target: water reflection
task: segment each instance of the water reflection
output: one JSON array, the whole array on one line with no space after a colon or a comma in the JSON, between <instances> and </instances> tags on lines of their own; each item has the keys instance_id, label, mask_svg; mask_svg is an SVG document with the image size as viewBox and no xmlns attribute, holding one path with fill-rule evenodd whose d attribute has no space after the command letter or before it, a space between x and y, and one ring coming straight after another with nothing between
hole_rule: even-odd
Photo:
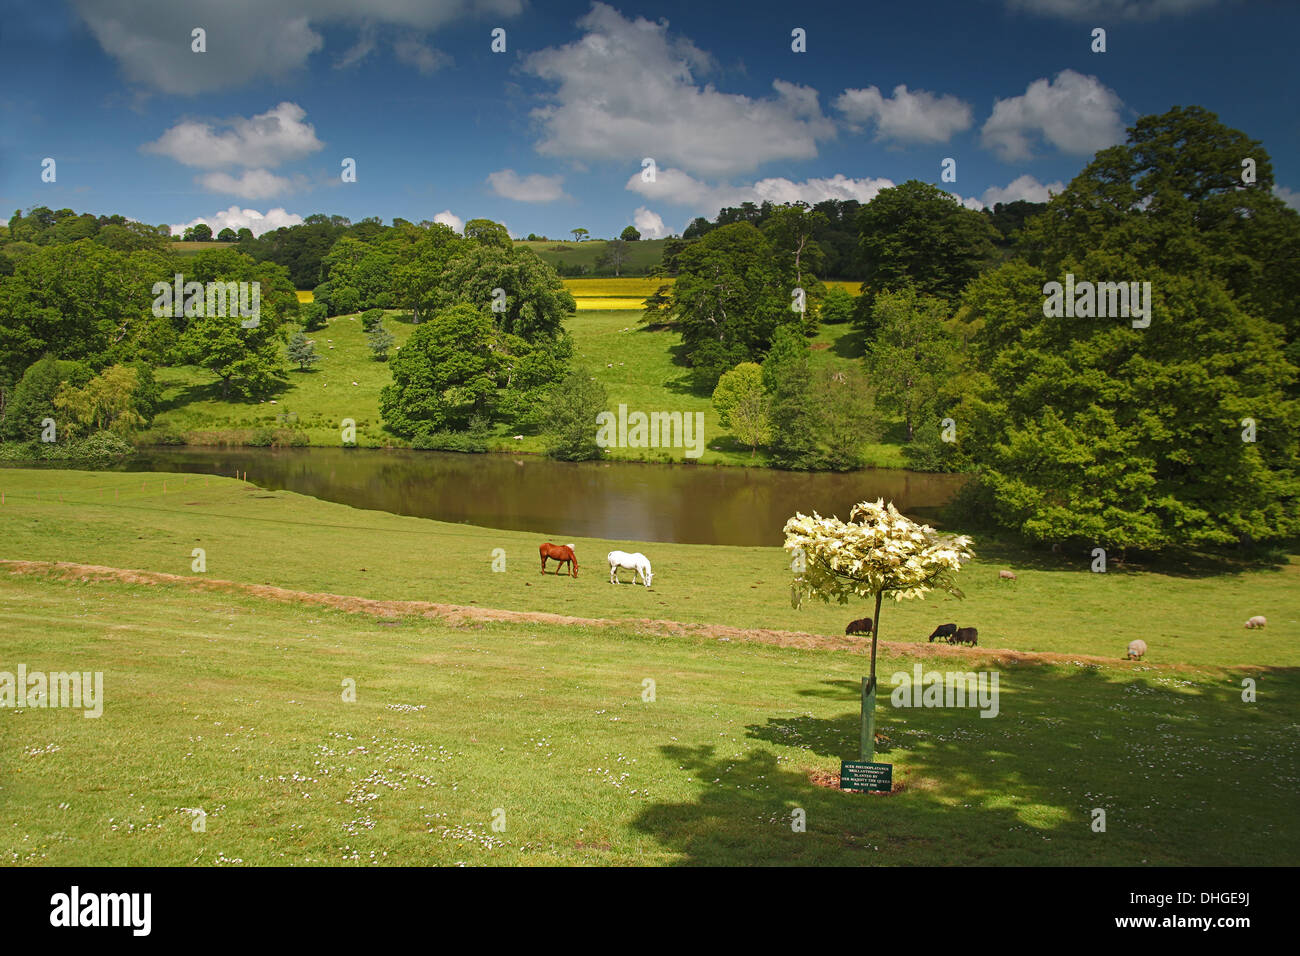
<instances>
[{"instance_id":1,"label":"water reflection","mask_svg":"<svg viewBox=\"0 0 1300 956\"><path fill-rule=\"evenodd\" d=\"M148 449L124 466L128 469L233 475L246 470L249 480L265 488L287 490L361 508L542 534L559 540L577 536L644 541L742 545L780 545L783 522L797 510L846 516L855 501L885 497L911 516L932 522L963 480L959 476L879 469L847 474L812 474L729 467L592 462L570 463L529 456L475 455L400 450L286 449L183 449Z\"/></svg>"}]
</instances>

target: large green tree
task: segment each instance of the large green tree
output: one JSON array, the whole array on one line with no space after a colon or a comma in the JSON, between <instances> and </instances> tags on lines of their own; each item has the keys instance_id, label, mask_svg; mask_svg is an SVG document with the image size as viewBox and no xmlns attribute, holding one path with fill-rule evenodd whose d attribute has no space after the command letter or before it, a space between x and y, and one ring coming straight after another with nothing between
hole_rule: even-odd
<instances>
[{"instance_id":1,"label":"large green tree","mask_svg":"<svg viewBox=\"0 0 1300 956\"><path fill-rule=\"evenodd\" d=\"M995 261L998 255L993 241L999 236L986 217L961 205L954 196L930 184L910 179L901 185L883 190L857 213L857 223L865 272L863 293L913 286L923 293L953 301L969 281Z\"/></svg>"},{"instance_id":2,"label":"large green tree","mask_svg":"<svg viewBox=\"0 0 1300 956\"><path fill-rule=\"evenodd\" d=\"M1075 541L1111 548L1205 547L1284 538L1300 531L1300 483L1296 478L1300 408L1287 394L1298 372L1281 354L1281 329L1243 309L1220 280L1204 274L1174 275L1127 256L1097 251L1079 260L1065 260L1061 267L1100 280L1142 279L1151 283L1152 313L1149 328L1134 328L1128 318L1045 317L1043 286L1054 275L1015 261L976 279L966 294L967 317L978 330L971 343L981 373L971 378L970 392L953 416L963 433L963 451L973 460L993 518L1032 541Z\"/></svg>"},{"instance_id":3,"label":"large green tree","mask_svg":"<svg viewBox=\"0 0 1300 956\"><path fill-rule=\"evenodd\" d=\"M576 303L554 270L529 248L503 249L493 244L476 244L464 249L448 261L434 295L436 306L442 310L455 303L466 303L483 311L501 331L535 342L546 340L556 341L564 337L563 321L576 310Z\"/></svg>"},{"instance_id":4,"label":"large green tree","mask_svg":"<svg viewBox=\"0 0 1300 956\"><path fill-rule=\"evenodd\" d=\"M909 443L914 439L916 425L924 408L928 407L953 369L956 343L944 325L949 306L943 300L920 294L910 286L896 292L883 292L877 295L874 309L878 330L868 347L864 362L869 375L877 390L879 408L902 416Z\"/></svg>"},{"instance_id":5,"label":"large green tree","mask_svg":"<svg viewBox=\"0 0 1300 956\"><path fill-rule=\"evenodd\" d=\"M1206 274L1219 278L1243 308L1284 327L1293 363L1300 361L1294 345L1300 337L1300 216L1273 193L1274 177L1270 156L1259 141L1223 124L1214 113L1195 106L1174 108L1164 114L1142 117L1128 132L1127 143L1102 150L1043 212L1026 223L1022 245L1027 259L1054 276L1065 271L1064 264L1095 251L1123 254L1140 269L1150 267L1181 275Z\"/></svg>"},{"instance_id":6,"label":"large green tree","mask_svg":"<svg viewBox=\"0 0 1300 956\"><path fill-rule=\"evenodd\" d=\"M682 249L677 261L678 274L664 314L680 328L686 359L693 368L697 387L712 391L722 373L742 362L758 360L766 352L778 327L801 323L802 315L791 310L793 279L783 268L769 241L750 223L738 223L711 230L704 238Z\"/></svg>"},{"instance_id":7,"label":"large green tree","mask_svg":"<svg viewBox=\"0 0 1300 956\"><path fill-rule=\"evenodd\" d=\"M465 302L435 313L431 319L418 326L389 363L394 381L380 391L380 410L385 423L397 434L407 437L447 430L464 430L473 418L490 412L500 359L494 348L496 333L485 312Z\"/></svg>"}]
</instances>

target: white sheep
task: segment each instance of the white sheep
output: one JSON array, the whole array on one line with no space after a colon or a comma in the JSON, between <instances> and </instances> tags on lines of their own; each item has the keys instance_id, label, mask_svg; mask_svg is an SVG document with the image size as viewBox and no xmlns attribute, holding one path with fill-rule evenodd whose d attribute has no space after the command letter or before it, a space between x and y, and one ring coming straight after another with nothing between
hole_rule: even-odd
<instances>
[{"instance_id":1,"label":"white sheep","mask_svg":"<svg viewBox=\"0 0 1300 956\"><path fill-rule=\"evenodd\" d=\"M1252 617L1246 622L1245 626L1247 629L1264 628L1266 625L1266 618L1260 614Z\"/></svg>"},{"instance_id":2,"label":"white sheep","mask_svg":"<svg viewBox=\"0 0 1300 956\"><path fill-rule=\"evenodd\" d=\"M1126 659L1133 660L1141 660L1147 651L1147 646L1144 640L1139 639L1135 639L1128 644Z\"/></svg>"}]
</instances>

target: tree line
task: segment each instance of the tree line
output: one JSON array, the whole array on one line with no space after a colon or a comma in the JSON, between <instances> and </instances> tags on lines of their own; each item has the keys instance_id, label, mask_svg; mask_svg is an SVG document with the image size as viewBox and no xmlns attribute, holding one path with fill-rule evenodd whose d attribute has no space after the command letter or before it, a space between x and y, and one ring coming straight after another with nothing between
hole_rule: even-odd
<instances>
[{"instance_id":1,"label":"tree line","mask_svg":"<svg viewBox=\"0 0 1300 956\"><path fill-rule=\"evenodd\" d=\"M863 292L854 305L800 276L794 253L809 228L810 209L771 208L762 229L749 220L717 225L675 252L676 283L647 300L645 320L678 328L697 387L708 391L738 440L787 468L853 468L860 464L862 443L879 435L880 414L901 419L905 456L912 467L970 472L964 495L967 510L1033 541L1154 550L1238 545L1292 538L1300 528L1300 410L1299 397L1300 217L1274 194L1272 165L1264 146L1199 107L1140 118L1121 145L1100 151L1062 193L1016 226L1009 249L1000 246L997 225L933 185L912 181L884 191L856 213ZM1097 282L1150 283L1153 299L1150 326L1136 327L1127 317L1053 314L1045 305L1047 286L1069 275ZM819 321L850 321L862 335L863 357L845 372L812 363L805 337ZM810 315L790 312L790 289L800 282L809 290ZM1242 178L1245 158L1254 176Z\"/></svg>"}]
</instances>

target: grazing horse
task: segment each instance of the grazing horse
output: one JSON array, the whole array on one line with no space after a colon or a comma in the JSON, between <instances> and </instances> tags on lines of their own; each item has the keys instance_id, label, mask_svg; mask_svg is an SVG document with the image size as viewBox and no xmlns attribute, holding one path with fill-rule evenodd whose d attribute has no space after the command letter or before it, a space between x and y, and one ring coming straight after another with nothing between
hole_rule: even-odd
<instances>
[{"instance_id":1,"label":"grazing horse","mask_svg":"<svg viewBox=\"0 0 1300 956\"><path fill-rule=\"evenodd\" d=\"M547 558L557 560L557 576L560 572L560 567L566 563L570 564L570 577L576 577L578 572L578 564L572 544L560 546L548 542L539 546L541 561L542 573L545 575Z\"/></svg>"},{"instance_id":2,"label":"grazing horse","mask_svg":"<svg viewBox=\"0 0 1300 956\"><path fill-rule=\"evenodd\" d=\"M633 585L639 575L646 588L650 587L654 575L649 560L641 553L629 553L622 551L612 551L607 556L610 567L610 583L619 583L617 573L620 568L634 570Z\"/></svg>"}]
</instances>

